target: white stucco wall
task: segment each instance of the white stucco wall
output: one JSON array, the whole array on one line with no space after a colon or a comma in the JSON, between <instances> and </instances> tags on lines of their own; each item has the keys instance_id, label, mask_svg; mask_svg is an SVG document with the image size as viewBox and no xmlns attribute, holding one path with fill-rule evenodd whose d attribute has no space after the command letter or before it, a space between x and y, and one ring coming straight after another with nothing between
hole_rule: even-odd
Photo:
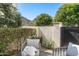
<instances>
[{"instance_id":1,"label":"white stucco wall","mask_svg":"<svg viewBox=\"0 0 79 59\"><path fill-rule=\"evenodd\" d=\"M55 47L60 47L61 39L61 27L57 25L54 25L53 28L53 32L52 37L53 35L52 39L55 43Z\"/></svg>"},{"instance_id":2,"label":"white stucco wall","mask_svg":"<svg viewBox=\"0 0 79 59\"><path fill-rule=\"evenodd\" d=\"M39 32L38 31L38 36L43 37L41 38L46 39L54 41L55 43L54 47L60 47L60 27L56 26L43 26L45 27L40 27L38 28Z\"/></svg>"},{"instance_id":3,"label":"white stucco wall","mask_svg":"<svg viewBox=\"0 0 79 59\"><path fill-rule=\"evenodd\" d=\"M39 37L43 37L41 38L51 40L55 42L55 46L54 44L55 47L60 47L60 40L61 42L60 37L61 37L60 34L61 33L60 29L62 26L61 22L60 24L56 24L52 26L27 26L23 28L32 28L33 30L33 28L37 30L37 36Z\"/></svg>"}]
</instances>

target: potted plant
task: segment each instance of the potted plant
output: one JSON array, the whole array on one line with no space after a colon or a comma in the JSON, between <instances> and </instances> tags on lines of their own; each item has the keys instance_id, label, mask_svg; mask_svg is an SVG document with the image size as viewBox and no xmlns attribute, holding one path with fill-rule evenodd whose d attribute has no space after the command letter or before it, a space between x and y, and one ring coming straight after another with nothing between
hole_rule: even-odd
<instances>
[{"instance_id":1,"label":"potted plant","mask_svg":"<svg viewBox=\"0 0 79 59\"><path fill-rule=\"evenodd\" d=\"M40 44L40 39L37 37L36 32L37 31L33 31L32 35L28 37L30 38L27 39L27 45L37 47L35 48L39 48Z\"/></svg>"}]
</instances>

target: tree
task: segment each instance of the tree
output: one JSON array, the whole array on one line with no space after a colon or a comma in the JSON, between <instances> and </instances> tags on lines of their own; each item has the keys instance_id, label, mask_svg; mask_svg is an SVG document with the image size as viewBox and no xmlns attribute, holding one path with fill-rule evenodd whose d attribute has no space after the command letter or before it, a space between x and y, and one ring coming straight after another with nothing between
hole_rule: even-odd
<instances>
[{"instance_id":1,"label":"tree","mask_svg":"<svg viewBox=\"0 0 79 59\"><path fill-rule=\"evenodd\" d=\"M1 3L0 6L0 27L4 27L6 25L8 27L17 27L21 26L21 17L19 13L16 8L16 7L13 6L12 3Z\"/></svg>"},{"instance_id":2,"label":"tree","mask_svg":"<svg viewBox=\"0 0 79 59\"><path fill-rule=\"evenodd\" d=\"M47 14L41 14L37 16L34 20L35 25L39 26L43 26L50 25L52 22L52 17Z\"/></svg>"},{"instance_id":3,"label":"tree","mask_svg":"<svg viewBox=\"0 0 79 59\"><path fill-rule=\"evenodd\" d=\"M55 19L53 19L57 22L62 22L64 26L72 27L76 25L78 25L79 27L79 4L65 4L61 6L57 12L55 16Z\"/></svg>"}]
</instances>

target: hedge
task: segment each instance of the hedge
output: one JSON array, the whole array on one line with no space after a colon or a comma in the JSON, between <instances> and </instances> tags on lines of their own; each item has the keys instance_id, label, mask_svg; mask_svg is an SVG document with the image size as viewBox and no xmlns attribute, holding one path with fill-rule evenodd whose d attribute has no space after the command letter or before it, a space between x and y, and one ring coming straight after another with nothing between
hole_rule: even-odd
<instances>
[{"instance_id":1,"label":"hedge","mask_svg":"<svg viewBox=\"0 0 79 59\"><path fill-rule=\"evenodd\" d=\"M26 38L30 35L32 34L35 29L31 29L19 28L0 28L0 53L7 53L9 55L14 54L14 51L12 50L12 46L10 46L12 43L15 48L16 46L18 50L18 45L20 47L21 38ZM17 49L16 52L18 51ZM15 43L14 44L14 42L15 42ZM13 52L12 53L12 51L13 51Z\"/></svg>"}]
</instances>

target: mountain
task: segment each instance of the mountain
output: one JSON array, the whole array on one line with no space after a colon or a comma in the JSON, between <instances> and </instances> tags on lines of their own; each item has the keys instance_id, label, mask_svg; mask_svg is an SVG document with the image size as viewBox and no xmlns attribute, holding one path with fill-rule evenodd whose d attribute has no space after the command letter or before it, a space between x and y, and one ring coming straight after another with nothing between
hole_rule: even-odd
<instances>
[{"instance_id":1,"label":"mountain","mask_svg":"<svg viewBox=\"0 0 79 59\"><path fill-rule=\"evenodd\" d=\"M22 26L34 26L33 22L24 17L21 17L22 22Z\"/></svg>"}]
</instances>

